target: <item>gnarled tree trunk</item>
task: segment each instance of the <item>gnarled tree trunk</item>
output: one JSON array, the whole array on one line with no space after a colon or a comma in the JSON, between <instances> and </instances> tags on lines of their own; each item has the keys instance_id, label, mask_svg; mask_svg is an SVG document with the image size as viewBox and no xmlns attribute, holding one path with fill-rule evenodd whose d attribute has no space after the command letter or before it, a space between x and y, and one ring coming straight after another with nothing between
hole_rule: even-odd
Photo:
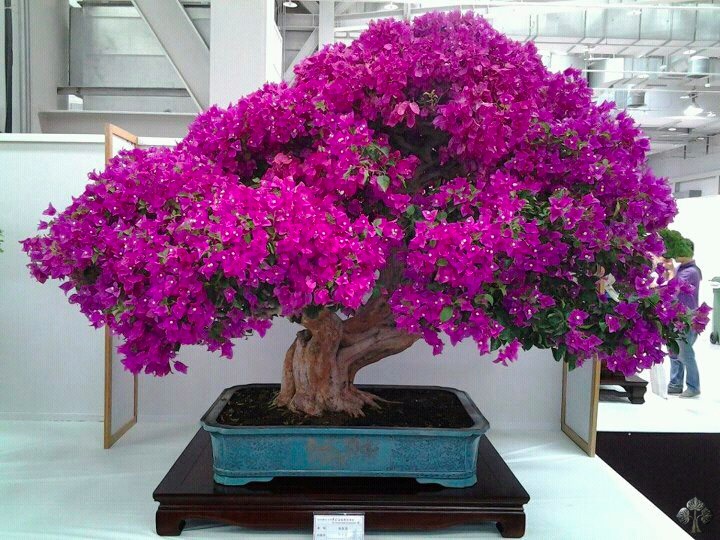
<instances>
[{"instance_id":1,"label":"gnarled tree trunk","mask_svg":"<svg viewBox=\"0 0 720 540\"><path fill-rule=\"evenodd\" d=\"M396 328L389 308L384 298L377 298L366 305L352 318L343 321L333 312L324 309L316 318L303 317L301 323L306 328L300 332L286 354L283 370L281 389L275 404L316 417L326 412L342 412L354 416L363 416L362 410L365 405L376 406L379 398L356 388L353 384L354 376L361 368L409 348L420 337Z\"/></svg>"}]
</instances>

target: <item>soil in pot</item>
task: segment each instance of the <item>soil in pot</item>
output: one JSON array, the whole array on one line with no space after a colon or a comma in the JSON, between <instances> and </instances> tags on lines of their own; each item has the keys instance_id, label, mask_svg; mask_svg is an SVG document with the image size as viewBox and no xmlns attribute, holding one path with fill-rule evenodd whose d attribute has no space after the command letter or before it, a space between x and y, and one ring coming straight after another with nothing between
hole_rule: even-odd
<instances>
[{"instance_id":1,"label":"soil in pot","mask_svg":"<svg viewBox=\"0 0 720 540\"><path fill-rule=\"evenodd\" d=\"M274 407L273 402L279 390L279 386L250 386L237 389L218 416L218 423L227 426L291 426L378 427L437 428L467 428L472 426L473 422L460 401L454 393L445 390L426 388L392 387L376 387L368 386L362 388L383 399L379 408L368 407L364 409L364 417L353 418L342 413L331 413L318 417L312 417L294 413L283 407Z\"/></svg>"}]
</instances>

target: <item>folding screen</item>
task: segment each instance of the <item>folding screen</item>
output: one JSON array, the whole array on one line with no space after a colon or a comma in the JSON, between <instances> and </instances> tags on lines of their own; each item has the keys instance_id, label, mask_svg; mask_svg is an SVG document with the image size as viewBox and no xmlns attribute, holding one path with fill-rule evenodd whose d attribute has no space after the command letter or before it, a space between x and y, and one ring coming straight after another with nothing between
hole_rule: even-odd
<instances>
[{"instance_id":1,"label":"folding screen","mask_svg":"<svg viewBox=\"0 0 720 540\"><path fill-rule=\"evenodd\" d=\"M561 430L591 457L595 455L599 393L600 369L600 362L596 360L588 360L578 367L570 371L565 363L563 370L563 384L561 418Z\"/></svg>"},{"instance_id":2,"label":"folding screen","mask_svg":"<svg viewBox=\"0 0 720 540\"><path fill-rule=\"evenodd\" d=\"M137 422L138 384L137 376L127 372L116 358L116 354L118 343L118 337L113 335L107 326L105 332L105 390L104 413L104 448L108 449ZM105 124L105 161L107 162L121 150L135 148L138 144L138 137L112 124Z\"/></svg>"}]
</instances>

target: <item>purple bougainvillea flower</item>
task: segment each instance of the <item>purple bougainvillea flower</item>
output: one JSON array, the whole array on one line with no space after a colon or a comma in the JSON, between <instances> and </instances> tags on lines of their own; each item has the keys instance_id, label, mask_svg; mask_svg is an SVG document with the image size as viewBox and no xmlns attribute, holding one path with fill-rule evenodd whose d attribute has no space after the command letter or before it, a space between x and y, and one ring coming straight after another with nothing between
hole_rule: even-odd
<instances>
[{"instance_id":1,"label":"purple bougainvillea flower","mask_svg":"<svg viewBox=\"0 0 720 540\"><path fill-rule=\"evenodd\" d=\"M638 310L639 304L635 303L619 302L615 309L619 315L621 315L627 319L635 319L638 315Z\"/></svg>"},{"instance_id":2,"label":"purple bougainvillea flower","mask_svg":"<svg viewBox=\"0 0 720 540\"><path fill-rule=\"evenodd\" d=\"M590 317L588 313L582 310L578 309L573 309L575 310L571 311L568 317L568 324L571 328L575 328L583 324L588 317Z\"/></svg>"},{"instance_id":3,"label":"purple bougainvillea flower","mask_svg":"<svg viewBox=\"0 0 720 540\"><path fill-rule=\"evenodd\" d=\"M609 314L606 314L604 318L605 322L607 326L608 332L613 333L617 332L621 327L621 322L619 318Z\"/></svg>"},{"instance_id":4,"label":"purple bougainvillea flower","mask_svg":"<svg viewBox=\"0 0 720 540\"><path fill-rule=\"evenodd\" d=\"M187 366L181 362L179 361L174 361L173 365L176 370L177 371L181 373L187 373Z\"/></svg>"},{"instance_id":5,"label":"purple bougainvillea flower","mask_svg":"<svg viewBox=\"0 0 720 540\"><path fill-rule=\"evenodd\" d=\"M498 353L497 358L492 362L497 363L502 363L503 365L507 365L507 363L516 360L521 345L518 340L515 340Z\"/></svg>"}]
</instances>

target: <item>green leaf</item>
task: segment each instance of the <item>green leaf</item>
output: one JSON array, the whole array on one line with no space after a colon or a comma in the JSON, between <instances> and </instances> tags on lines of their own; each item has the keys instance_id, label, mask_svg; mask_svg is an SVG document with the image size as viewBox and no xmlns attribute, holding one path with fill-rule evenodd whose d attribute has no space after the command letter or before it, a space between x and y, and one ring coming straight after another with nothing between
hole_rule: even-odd
<instances>
[{"instance_id":1,"label":"green leaf","mask_svg":"<svg viewBox=\"0 0 720 540\"><path fill-rule=\"evenodd\" d=\"M385 175L381 175L376 178L376 180L378 185L382 190L383 191L387 191L388 188L390 184L390 180L389 176Z\"/></svg>"},{"instance_id":2,"label":"green leaf","mask_svg":"<svg viewBox=\"0 0 720 540\"><path fill-rule=\"evenodd\" d=\"M444 258L439 258L436 263L438 267L443 267L448 265L448 261Z\"/></svg>"},{"instance_id":3,"label":"green leaf","mask_svg":"<svg viewBox=\"0 0 720 540\"><path fill-rule=\"evenodd\" d=\"M325 102L326 101L321 100L314 103L316 109L324 112L327 111L327 106Z\"/></svg>"},{"instance_id":4,"label":"green leaf","mask_svg":"<svg viewBox=\"0 0 720 540\"><path fill-rule=\"evenodd\" d=\"M415 205L409 205L407 209L405 210L405 214L409 217L415 214L416 209Z\"/></svg>"},{"instance_id":5,"label":"green leaf","mask_svg":"<svg viewBox=\"0 0 720 540\"><path fill-rule=\"evenodd\" d=\"M378 236L383 236L383 233L381 225L382 225L382 222L380 218L376 218L372 223Z\"/></svg>"},{"instance_id":6,"label":"green leaf","mask_svg":"<svg viewBox=\"0 0 720 540\"><path fill-rule=\"evenodd\" d=\"M570 356L566 357L566 361L568 365L568 371L572 371L576 368L577 358L575 357L568 357Z\"/></svg>"},{"instance_id":7,"label":"green leaf","mask_svg":"<svg viewBox=\"0 0 720 540\"><path fill-rule=\"evenodd\" d=\"M564 359L567 348L568 347L564 344L560 344L557 348L552 348L552 352L553 356L556 361L561 361Z\"/></svg>"},{"instance_id":8,"label":"green leaf","mask_svg":"<svg viewBox=\"0 0 720 540\"><path fill-rule=\"evenodd\" d=\"M679 353L679 345L677 341L672 339L667 341L667 345L669 353L674 356L677 356Z\"/></svg>"},{"instance_id":9,"label":"green leaf","mask_svg":"<svg viewBox=\"0 0 720 540\"><path fill-rule=\"evenodd\" d=\"M445 306L442 310L440 314L440 318L441 322L446 322L452 318L454 312L454 308L451 306Z\"/></svg>"}]
</instances>

